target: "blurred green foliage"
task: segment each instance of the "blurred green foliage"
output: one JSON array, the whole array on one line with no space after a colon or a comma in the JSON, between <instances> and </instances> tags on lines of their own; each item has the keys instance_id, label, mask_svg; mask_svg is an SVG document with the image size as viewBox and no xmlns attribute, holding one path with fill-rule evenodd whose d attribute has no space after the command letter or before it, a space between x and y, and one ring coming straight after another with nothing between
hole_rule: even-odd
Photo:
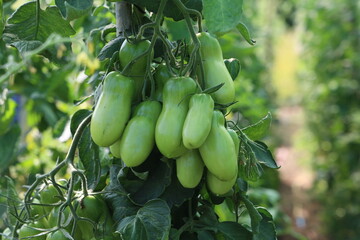
<instances>
[{"instance_id":1,"label":"blurred green foliage","mask_svg":"<svg viewBox=\"0 0 360 240\"><path fill-rule=\"evenodd\" d=\"M319 1L308 1L298 4L303 5L305 17L304 35L306 44L305 48L307 73L300 78L306 87L304 101L307 113L308 125L312 134L313 142L314 168L317 174L317 179L315 187L315 192L323 206L324 227L330 239L343 239L352 240L359 239L360 233L360 110L360 57L359 53L360 47L360 5L358 1L349 0Z\"/></svg>"}]
</instances>

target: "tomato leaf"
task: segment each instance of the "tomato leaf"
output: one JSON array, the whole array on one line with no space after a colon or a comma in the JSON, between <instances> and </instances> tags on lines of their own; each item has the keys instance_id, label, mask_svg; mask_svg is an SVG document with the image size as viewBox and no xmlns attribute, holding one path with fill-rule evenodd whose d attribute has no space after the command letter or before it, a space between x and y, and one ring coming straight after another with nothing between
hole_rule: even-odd
<instances>
[{"instance_id":1,"label":"tomato leaf","mask_svg":"<svg viewBox=\"0 0 360 240\"><path fill-rule=\"evenodd\" d=\"M16 149L17 142L19 138L21 133L20 129L17 125L12 127L4 134L5 135L0 136L0 156L1 154L0 160L0 164L1 168L0 169L0 173L7 170L7 168L11 163L13 159Z\"/></svg>"},{"instance_id":2,"label":"tomato leaf","mask_svg":"<svg viewBox=\"0 0 360 240\"><path fill-rule=\"evenodd\" d=\"M203 10L203 15L205 19L207 28L209 32L217 34L222 34L227 32L235 28L241 20L242 14L242 8L243 0L203 0L204 9Z\"/></svg>"},{"instance_id":3,"label":"tomato leaf","mask_svg":"<svg viewBox=\"0 0 360 240\"><path fill-rule=\"evenodd\" d=\"M28 51L39 47L39 42L44 43L50 35L54 33L66 37L75 34L75 32L69 23L69 22L63 19L57 7L49 7L44 10L38 8L37 3L35 1L26 3L20 7L12 14L8 20L4 30L3 37L4 41L17 47L18 51Z\"/></svg>"},{"instance_id":4,"label":"tomato leaf","mask_svg":"<svg viewBox=\"0 0 360 240\"><path fill-rule=\"evenodd\" d=\"M197 234L198 240L215 240L215 239L212 233L211 235L211 232L206 230L200 230L202 231L197 231Z\"/></svg>"},{"instance_id":5,"label":"tomato leaf","mask_svg":"<svg viewBox=\"0 0 360 240\"><path fill-rule=\"evenodd\" d=\"M16 109L17 103L12 99L11 98L3 99L0 96L0 135L1 135L8 131L11 124L14 118L16 113Z\"/></svg>"},{"instance_id":6,"label":"tomato leaf","mask_svg":"<svg viewBox=\"0 0 360 240\"><path fill-rule=\"evenodd\" d=\"M267 133L271 125L272 120L272 116L270 112L266 115L266 116L256 123L252 125L246 127L242 129L243 133L244 133L252 140L259 140L265 136L266 136Z\"/></svg>"},{"instance_id":7,"label":"tomato leaf","mask_svg":"<svg viewBox=\"0 0 360 240\"><path fill-rule=\"evenodd\" d=\"M245 240L252 240L252 236L251 232L244 227L240 224L235 222L222 222L217 225L217 228L221 236L226 240L236 240L240 239Z\"/></svg>"},{"instance_id":8,"label":"tomato leaf","mask_svg":"<svg viewBox=\"0 0 360 240\"><path fill-rule=\"evenodd\" d=\"M75 114L74 113L71 119L70 126L70 130L72 134L73 135L74 135L78 127L85 118L91 114L91 111L86 109L80 109L82 110L78 110Z\"/></svg>"},{"instance_id":9,"label":"tomato leaf","mask_svg":"<svg viewBox=\"0 0 360 240\"><path fill-rule=\"evenodd\" d=\"M248 29L244 23L240 22L237 26L236 28L237 28L240 33L244 38L250 45L255 45L256 41L251 38L250 34Z\"/></svg>"},{"instance_id":10,"label":"tomato leaf","mask_svg":"<svg viewBox=\"0 0 360 240\"><path fill-rule=\"evenodd\" d=\"M130 199L136 204L143 205L148 201L152 199L157 198L164 192L166 187L170 185L171 179L171 167L169 163L163 161L157 160L155 168L152 168L149 172L148 178L144 182L142 186L138 190L138 191L129 195Z\"/></svg>"},{"instance_id":11,"label":"tomato leaf","mask_svg":"<svg viewBox=\"0 0 360 240\"><path fill-rule=\"evenodd\" d=\"M92 8L93 4L93 0L55 0L55 3L60 10L60 11L64 18L68 20L72 20L80 17L89 13Z\"/></svg>"},{"instance_id":12,"label":"tomato leaf","mask_svg":"<svg viewBox=\"0 0 360 240\"><path fill-rule=\"evenodd\" d=\"M155 240L168 239L169 234L171 225L170 209L165 201L160 199L155 199L148 202L141 208L137 211L136 215L130 216L125 218L121 220L117 227L117 232L119 232L123 239L134 239L151 240Z\"/></svg>"},{"instance_id":13,"label":"tomato leaf","mask_svg":"<svg viewBox=\"0 0 360 240\"><path fill-rule=\"evenodd\" d=\"M178 21L184 19L183 15L182 14L173 2L174 1L167 1L163 14L167 17L172 18L176 21ZM137 5L143 7L152 12L156 13L158 10L161 0L126 0L126 1ZM202 0L181 0L186 7L192 9L194 9L200 12L202 11Z\"/></svg>"},{"instance_id":14,"label":"tomato leaf","mask_svg":"<svg viewBox=\"0 0 360 240\"><path fill-rule=\"evenodd\" d=\"M56 123L53 129L53 137L55 138L59 138L62 134L63 133L68 122L68 120L69 120L67 115L66 115L62 117L56 122Z\"/></svg>"},{"instance_id":15,"label":"tomato leaf","mask_svg":"<svg viewBox=\"0 0 360 240\"><path fill-rule=\"evenodd\" d=\"M176 175L177 174L172 174L171 184L168 186L160 197L162 199L166 201L170 208L174 205L179 206L187 200L191 198L192 197L194 193L194 189L184 188L180 183Z\"/></svg>"},{"instance_id":16,"label":"tomato leaf","mask_svg":"<svg viewBox=\"0 0 360 240\"><path fill-rule=\"evenodd\" d=\"M277 239L276 234L276 230L274 222L272 216L269 211L268 212L265 208L259 207L257 209L260 214L261 214L262 218L259 228L259 233L255 234L254 235L253 240L275 240Z\"/></svg>"},{"instance_id":17,"label":"tomato leaf","mask_svg":"<svg viewBox=\"0 0 360 240\"><path fill-rule=\"evenodd\" d=\"M98 56L99 60L102 61L113 56L114 52L118 51L120 49L121 45L125 39L124 37L118 37L114 39L113 39L104 46L101 50Z\"/></svg>"},{"instance_id":18,"label":"tomato leaf","mask_svg":"<svg viewBox=\"0 0 360 240\"><path fill-rule=\"evenodd\" d=\"M240 194L240 199L242 200L246 207L250 217L251 221L251 226L253 234L255 234L259 233L260 229L260 223L263 218L262 217L251 201L250 201L246 195L242 194Z\"/></svg>"},{"instance_id":19,"label":"tomato leaf","mask_svg":"<svg viewBox=\"0 0 360 240\"><path fill-rule=\"evenodd\" d=\"M85 175L87 179L88 188L91 189L95 189L100 180L101 174L100 160L99 153L99 148L92 140L90 132L90 128L88 125L84 130L78 144L79 153L79 157L84 167L85 173Z\"/></svg>"},{"instance_id":20,"label":"tomato leaf","mask_svg":"<svg viewBox=\"0 0 360 240\"><path fill-rule=\"evenodd\" d=\"M276 169L280 168L279 167L275 161L272 154L265 143L258 141L255 142L249 141L248 144L251 149L254 153L257 160L262 164L270 168Z\"/></svg>"}]
</instances>

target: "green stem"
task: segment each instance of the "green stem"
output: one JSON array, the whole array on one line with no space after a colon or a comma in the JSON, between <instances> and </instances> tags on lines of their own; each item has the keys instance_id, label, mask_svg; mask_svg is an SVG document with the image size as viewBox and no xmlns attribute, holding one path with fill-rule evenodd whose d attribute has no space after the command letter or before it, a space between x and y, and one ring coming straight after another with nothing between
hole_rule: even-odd
<instances>
[{"instance_id":1,"label":"green stem","mask_svg":"<svg viewBox=\"0 0 360 240\"><path fill-rule=\"evenodd\" d=\"M200 65L200 68L203 69L201 57L199 53L200 43L193 28L190 16L190 14L188 13L201 14L195 10L189 9L179 0L172 0L182 13L186 22L188 29L194 45L193 49L191 53L188 65L181 73L181 75L184 75L192 69L195 64L197 59ZM203 89L204 87L204 82L201 78L200 84ZM200 24L199 27L199 31L203 29L202 28ZM198 16L198 20L200 19L201 22L201 17Z\"/></svg>"},{"instance_id":2,"label":"green stem","mask_svg":"<svg viewBox=\"0 0 360 240\"><path fill-rule=\"evenodd\" d=\"M90 115L84 119L79 126L75 134L69 150L64 160L59 163L49 173L40 175L39 173L36 177L36 179L34 182L29 188L25 194L24 201L27 214L30 216L30 208L28 204L25 203L30 202L32 193L33 193L38 185L44 180L49 177L54 181L55 181L55 176L59 170L67 164L72 163L75 156L76 148L80 139L81 136L86 126L87 126L91 119L91 115Z\"/></svg>"}]
</instances>

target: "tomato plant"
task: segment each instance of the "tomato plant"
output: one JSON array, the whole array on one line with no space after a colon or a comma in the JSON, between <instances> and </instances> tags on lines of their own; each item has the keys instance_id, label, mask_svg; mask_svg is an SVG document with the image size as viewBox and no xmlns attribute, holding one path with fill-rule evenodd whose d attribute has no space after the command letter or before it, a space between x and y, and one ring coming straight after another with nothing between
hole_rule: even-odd
<instances>
[{"instance_id":1,"label":"tomato plant","mask_svg":"<svg viewBox=\"0 0 360 240\"><path fill-rule=\"evenodd\" d=\"M238 28L247 42L251 42L249 32L241 21L242 1L211 1L149 0L145 1L127 0L114 3L108 1L96 3L92 1L55 1L55 5L42 6L39 1L22 4L8 19L5 25L3 38L6 43L18 50L24 63L18 63L0 78L0 83L5 82L9 76L20 75L25 62L38 63L42 70L30 68L34 72L56 73L55 69L65 68L69 71L58 79L76 75L78 82L84 74L88 80L78 86L81 98L76 100L69 119L60 100L67 101L72 89L66 87L66 92L53 90L63 88L62 82L49 86L45 96L37 92L36 99L29 108L38 106L40 114L34 117L34 126L43 131L52 130L54 137L61 138L65 132L71 135L65 156L58 154L53 166L34 176L18 205L13 208L9 200L9 226L13 237L22 237L21 229L29 229L37 218L42 218L46 224L35 230L48 239L216 239L258 239L267 234L267 239L276 239L276 234L271 215L266 209L255 207L247 197L247 183L261 177L263 166L276 169L277 165L266 145L257 137L265 135L270 123L270 118L244 128L240 126L229 117L235 102L235 84L232 76L239 76L239 68L224 61L218 37ZM233 203L226 214L232 213L234 217L224 218L225 208L213 207L225 201ZM18 198L12 180L8 179L8 199ZM185 31L177 37L169 37L181 25ZM7 107L6 121L11 118L13 108ZM41 208L34 211L31 205L42 206L45 210L41 217ZM246 209L249 215L242 215L239 209ZM244 224L240 218L246 218L251 225ZM48 64L49 69L41 65L43 61ZM86 45L81 39L86 35Z\"/></svg>"}]
</instances>

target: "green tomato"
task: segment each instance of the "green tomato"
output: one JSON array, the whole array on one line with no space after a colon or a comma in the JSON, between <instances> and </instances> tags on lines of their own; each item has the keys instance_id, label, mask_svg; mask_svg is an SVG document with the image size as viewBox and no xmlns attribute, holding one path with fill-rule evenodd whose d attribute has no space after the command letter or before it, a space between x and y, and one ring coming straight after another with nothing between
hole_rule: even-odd
<instances>
[{"instance_id":1,"label":"green tomato","mask_svg":"<svg viewBox=\"0 0 360 240\"><path fill-rule=\"evenodd\" d=\"M133 167L138 166L144 162L150 154L155 144L155 126L161 111L161 104L156 101L144 101L138 105L134 112L134 116L132 118L128 123L120 140L119 151L121 158L128 167Z\"/></svg>"},{"instance_id":2,"label":"green tomato","mask_svg":"<svg viewBox=\"0 0 360 240\"><path fill-rule=\"evenodd\" d=\"M203 173L204 165L200 155L197 149L195 150L190 150L181 156L177 159L176 160L176 167L177 177L182 186L186 188L193 188L197 186L201 180Z\"/></svg>"},{"instance_id":3,"label":"green tomato","mask_svg":"<svg viewBox=\"0 0 360 240\"><path fill-rule=\"evenodd\" d=\"M69 218L70 214L71 213L69 208L68 207L64 208L62 212L60 212L60 206L53 208L49 215L48 220L49 227L53 227L57 226L59 217L61 216L61 223L63 227L65 223L66 223L68 218Z\"/></svg>"},{"instance_id":4,"label":"green tomato","mask_svg":"<svg viewBox=\"0 0 360 240\"><path fill-rule=\"evenodd\" d=\"M221 104L226 104L234 101L235 97L235 89L233 81L231 76L227 69L225 64L223 60L222 51L219 43L217 39L206 32L197 33L197 37L200 42L200 53L202 58L204 71L204 77L205 87L208 88L214 87L222 83L225 83L220 89L215 92L211 94L215 102Z\"/></svg>"},{"instance_id":5,"label":"green tomato","mask_svg":"<svg viewBox=\"0 0 360 240\"><path fill-rule=\"evenodd\" d=\"M202 93L200 94L196 94L191 96L189 104L189 110L186 117L184 124L182 133L183 139L183 143L186 148L191 149L199 148L205 141L209 133L211 128L212 116L214 108L214 102L210 95Z\"/></svg>"},{"instance_id":6,"label":"green tomato","mask_svg":"<svg viewBox=\"0 0 360 240\"><path fill-rule=\"evenodd\" d=\"M235 152L237 157L238 157L240 148L240 140L238 136L238 135L235 130L228 128L227 130L231 137L234 143L235 147Z\"/></svg>"},{"instance_id":7,"label":"green tomato","mask_svg":"<svg viewBox=\"0 0 360 240\"><path fill-rule=\"evenodd\" d=\"M223 115L220 111L216 110L213 113L212 124L210 132L207 138L203 144L199 149L200 153L205 165L209 171L219 179L223 181L228 181L232 180L237 176L238 170L238 166L237 157L235 153L235 145L230 135L224 126L225 120Z\"/></svg>"},{"instance_id":8,"label":"green tomato","mask_svg":"<svg viewBox=\"0 0 360 240\"><path fill-rule=\"evenodd\" d=\"M116 142L120 137L131 114L131 101L134 91L134 81L130 78L124 76L117 72L111 72L106 77L104 83L103 90L95 107L90 125L90 130L93 141L100 146L109 146Z\"/></svg>"},{"instance_id":9,"label":"green tomato","mask_svg":"<svg viewBox=\"0 0 360 240\"><path fill-rule=\"evenodd\" d=\"M104 211L108 211L108 209L105 202L99 197L88 195L80 200L76 210L76 212L78 216L88 218L95 222L97 222L101 216Z\"/></svg>"},{"instance_id":10,"label":"green tomato","mask_svg":"<svg viewBox=\"0 0 360 240\"><path fill-rule=\"evenodd\" d=\"M160 64L156 69L154 73L153 77L155 81L155 89L154 98L158 101L162 102L163 100L163 88L165 84L172 76L170 72L169 71L167 66L163 64Z\"/></svg>"},{"instance_id":11,"label":"green tomato","mask_svg":"<svg viewBox=\"0 0 360 240\"><path fill-rule=\"evenodd\" d=\"M44 226L38 222L34 222L29 224L24 224L19 230L19 240L31 239L36 240L44 240L46 239L46 235L44 234L45 235L35 236L37 235L41 233L42 233L42 231L37 229L41 229L45 227ZM28 238L31 237L33 238Z\"/></svg>"},{"instance_id":12,"label":"green tomato","mask_svg":"<svg viewBox=\"0 0 360 240\"><path fill-rule=\"evenodd\" d=\"M230 180L224 181L219 179L209 171L207 171L207 174L206 178L207 182L207 186L210 191L216 195L223 195L227 193L231 190L235 183L237 178L237 175Z\"/></svg>"},{"instance_id":13,"label":"green tomato","mask_svg":"<svg viewBox=\"0 0 360 240\"><path fill-rule=\"evenodd\" d=\"M52 183L50 184L40 191L40 202L43 204L54 204L60 202L59 193ZM53 208L53 206L43 206L43 207L45 211L46 215L50 213Z\"/></svg>"},{"instance_id":14,"label":"green tomato","mask_svg":"<svg viewBox=\"0 0 360 240\"><path fill-rule=\"evenodd\" d=\"M183 127L189 106L189 95L196 93L196 83L191 77L174 77L167 81L163 90L163 107L158 120L156 124L155 135L156 144L161 153L168 158L175 158L180 156L188 150L183 146L182 133Z\"/></svg>"},{"instance_id":15,"label":"green tomato","mask_svg":"<svg viewBox=\"0 0 360 240\"><path fill-rule=\"evenodd\" d=\"M66 236L66 235L70 236L70 235L66 230L63 229L59 230L58 230L47 235L46 240L68 240L71 239Z\"/></svg>"},{"instance_id":16,"label":"green tomato","mask_svg":"<svg viewBox=\"0 0 360 240\"><path fill-rule=\"evenodd\" d=\"M119 53L119 59L120 67L122 70L132 61L136 58L143 54L148 50L150 46L150 42L147 40L143 40L134 42L130 42L126 39L122 44ZM129 71L125 74L134 80L135 86L134 100L140 99L145 78L144 76L146 71L147 65L147 61L148 55L143 55L134 62L129 70Z\"/></svg>"}]
</instances>

